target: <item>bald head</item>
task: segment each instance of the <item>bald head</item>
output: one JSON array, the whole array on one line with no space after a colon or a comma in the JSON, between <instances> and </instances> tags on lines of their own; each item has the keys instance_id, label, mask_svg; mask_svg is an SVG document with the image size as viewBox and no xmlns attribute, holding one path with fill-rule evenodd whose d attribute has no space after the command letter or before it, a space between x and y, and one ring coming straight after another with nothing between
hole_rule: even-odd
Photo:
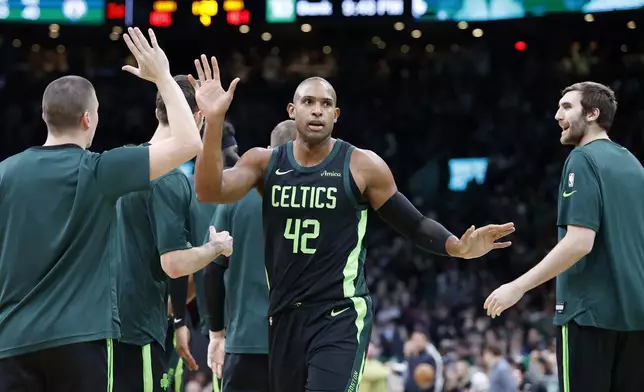
<instances>
[{"instance_id":1,"label":"bald head","mask_svg":"<svg viewBox=\"0 0 644 392\"><path fill-rule=\"evenodd\" d=\"M300 83L296 89L293 99L293 102L298 102L302 95L300 93L301 89L307 85L311 83L319 83L325 86L329 91L333 99L333 104L337 106L337 95L332 85L325 79L321 77L311 77L306 79Z\"/></svg>"},{"instance_id":2,"label":"bald head","mask_svg":"<svg viewBox=\"0 0 644 392\"><path fill-rule=\"evenodd\" d=\"M275 127L271 133L271 146L273 148L286 143L295 139L297 134L296 124L294 120L285 120L280 123Z\"/></svg>"},{"instance_id":3,"label":"bald head","mask_svg":"<svg viewBox=\"0 0 644 392\"><path fill-rule=\"evenodd\" d=\"M70 75L59 78L50 83L46 88L43 95L42 104L42 116L50 132L61 133L67 130L72 130L81 127L81 121L84 115L89 112L91 113L97 111L98 103L93 85L86 79L82 77Z\"/></svg>"}]
</instances>

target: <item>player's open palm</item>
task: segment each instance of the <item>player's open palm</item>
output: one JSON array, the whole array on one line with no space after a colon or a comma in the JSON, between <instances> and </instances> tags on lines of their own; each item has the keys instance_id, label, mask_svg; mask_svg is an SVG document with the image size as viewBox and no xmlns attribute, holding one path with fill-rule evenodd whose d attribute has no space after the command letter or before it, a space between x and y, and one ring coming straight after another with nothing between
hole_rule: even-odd
<instances>
[{"instance_id":1,"label":"player's open palm","mask_svg":"<svg viewBox=\"0 0 644 392\"><path fill-rule=\"evenodd\" d=\"M220 254L228 257L232 254L233 250L233 239L230 235L228 231L217 232L215 226L209 226L209 244L215 249L217 254Z\"/></svg>"},{"instance_id":2,"label":"player's open palm","mask_svg":"<svg viewBox=\"0 0 644 392\"><path fill-rule=\"evenodd\" d=\"M215 57L211 57L210 65L205 55L201 55L200 59L194 61L199 80L199 84L190 74L188 79L196 91L196 100L200 110L206 118L224 117L232 101L236 87L240 78L235 78L231 83L227 91L223 89L221 84L220 73L217 61Z\"/></svg>"},{"instance_id":3,"label":"player's open palm","mask_svg":"<svg viewBox=\"0 0 644 392\"><path fill-rule=\"evenodd\" d=\"M121 69L138 77L155 83L165 76L170 75L169 62L167 57L163 50L159 47L156 37L152 29L148 30L150 38L150 43L139 28L128 28L128 33L123 34L123 38L132 54L135 58L137 63L137 67L126 65Z\"/></svg>"},{"instance_id":4,"label":"player's open palm","mask_svg":"<svg viewBox=\"0 0 644 392\"><path fill-rule=\"evenodd\" d=\"M458 252L461 257L466 259L477 258L486 254L492 250L506 248L511 246L511 242L496 242L500 239L514 232L515 230L514 223L507 223L501 225L491 224L477 229L473 226L468 229L459 240L458 245Z\"/></svg>"}]
</instances>

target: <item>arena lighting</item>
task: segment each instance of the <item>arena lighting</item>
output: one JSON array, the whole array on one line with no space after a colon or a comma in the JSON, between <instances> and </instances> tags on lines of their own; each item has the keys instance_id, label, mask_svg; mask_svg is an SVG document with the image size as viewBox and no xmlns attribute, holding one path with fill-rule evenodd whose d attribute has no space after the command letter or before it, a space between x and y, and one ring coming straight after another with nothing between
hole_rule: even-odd
<instances>
[{"instance_id":1,"label":"arena lighting","mask_svg":"<svg viewBox=\"0 0 644 392\"><path fill-rule=\"evenodd\" d=\"M228 12L235 11L242 11L244 8L244 1L240 0L224 0L223 5L224 10Z\"/></svg>"},{"instance_id":2,"label":"arena lighting","mask_svg":"<svg viewBox=\"0 0 644 392\"><path fill-rule=\"evenodd\" d=\"M167 13L175 12L177 8L177 3L174 1L160 1L158 0L153 3L153 10L159 12L169 12Z\"/></svg>"},{"instance_id":3,"label":"arena lighting","mask_svg":"<svg viewBox=\"0 0 644 392\"><path fill-rule=\"evenodd\" d=\"M123 4L118 4L110 2L106 4L106 18L109 19L123 19L125 16L125 5Z\"/></svg>"},{"instance_id":4,"label":"arena lighting","mask_svg":"<svg viewBox=\"0 0 644 392\"><path fill-rule=\"evenodd\" d=\"M515 50L520 51L525 51L527 47L526 43L523 41L517 41L514 46Z\"/></svg>"},{"instance_id":5,"label":"arena lighting","mask_svg":"<svg viewBox=\"0 0 644 392\"><path fill-rule=\"evenodd\" d=\"M167 27L172 24L172 20L171 13L167 12L152 11L149 15L149 22L151 26L158 27Z\"/></svg>"},{"instance_id":6,"label":"arena lighting","mask_svg":"<svg viewBox=\"0 0 644 392\"><path fill-rule=\"evenodd\" d=\"M218 5L217 1L213 0L203 0L199 1L193 1L192 6L192 11L193 15L200 17L200 22L205 26L209 26L211 22L211 17L216 16L218 12Z\"/></svg>"},{"instance_id":7,"label":"arena lighting","mask_svg":"<svg viewBox=\"0 0 644 392\"><path fill-rule=\"evenodd\" d=\"M636 29L636 25L635 21L630 21L627 23L627 27L630 29Z\"/></svg>"},{"instance_id":8,"label":"arena lighting","mask_svg":"<svg viewBox=\"0 0 644 392\"><path fill-rule=\"evenodd\" d=\"M584 16L584 20L589 23L594 22L594 16L591 14L587 14L585 15Z\"/></svg>"},{"instance_id":9,"label":"arena lighting","mask_svg":"<svg viewBox=\"0 0 644 392\"><path fill-rule=\"evenodd\" d=\"M242 10L240 11L231 11L227 13L227 23L234 26L245 25L249 24L250 20L250 10Z\"/></svg>"}]
</instances>

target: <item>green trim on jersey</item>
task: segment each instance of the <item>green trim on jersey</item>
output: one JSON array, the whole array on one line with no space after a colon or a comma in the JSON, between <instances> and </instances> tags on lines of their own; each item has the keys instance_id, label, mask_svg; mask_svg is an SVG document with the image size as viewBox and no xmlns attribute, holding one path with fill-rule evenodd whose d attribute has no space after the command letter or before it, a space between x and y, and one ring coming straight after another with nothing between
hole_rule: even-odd
<instances>
[{"instance_id":1,"label":"green trim on jersey","mask_svg":"<svg viewBox=\"0 0 644 392\"><path fill-rule=\"evenodd\" d=\"M271 174L275 166L278 154L281 147L282 146L279 146L272 149L271 157L270 158L264 173L264 185L265 185Z\"/></svg>"},{"instance_id":2,"label":"green trim on jersey","mask_svg":"<svg viewBox=\"0 0 644 392\"><path fill-rule=\"evenodd\" d=\"M108 378L107 387L107 392L113 392L113 339L106 339L107 347L107 374Z\"/></svg>"},{"instance_id":3,"label":"green trim on jersey","mask_svg":"<svg viewBox=\"0 0 644 392\"><path fill-rule=\"evenodd\" d=\"M308 167L301 166L296 160L294 156L293 149L293 141L289 141L286 145L287 156L290 163L294 169L300 172L309 173L317 171L322 169L333 160L339 151L343 143L341 139L336 139L333 147L331 151L326 158L316 165Z\"/></svg>"},{"instance_id":4,"label":"green trim on jersey","mask_svg":"<svg viewBox=\"0 0 644 392\"><path fill-rule=\"evenodd\" d=\"M142 346L142 357L143 379L143 392L153 392L154 388L153 374L152 367L151 348L150 344L145 344L147 345Z\"/></svg>"},{"instance_id":5,"label":"green trim on jersey","mask_svg":"<svg viewBox=\"0 0 644 392\"><path fill-rule=\"evenodd\" d=\"M367 349L369 342L370 328L365 328L366 320L369 313L369 305L364 297L355 297L351 298L357 315L356 318L355 323L357 331L356 336L358 347L354 361L351 377L349 380L345 390L347 392L357 392L362 378L364 367Z\"/></svg>"},{"instance_id":6,"label":"green trim on jersey","mask_svg":"<svg viewBox=\"0 0 644 392\"><path fill-rule=\"evenodd\" d=\"M367 209L358 212L357 239L356 247L350 253L345 267L343 271L344 277L343 286L344 298L351 298L355 296L356 288L356 283L360 269L360 258L363 248L363 240L366 234L368 210Z\"/></svg>"},{"instance_id":7,"label":"green trim on jersey","mask_svg":"<svg viewBox=\"0 0 644 392\"><path fill-rule=\"evenodd\" d=\"M570 392L570 371L569 360L570 362L569 353L568 325L568 324L563 325L561 330L562 336L562 350L563 384L563 392Z\"/></svg>"},{"instance_id":8,"label":"green trim on jersey","mask_svg":"<svg viewBox=\"0 0 644 392\"><path fill-rule=\"evenodd\" d=\"M365 205L361 205L353 192L351 185L351 181L352 177L350 169L350 159L353 152L355 148L354 146L350 146L346 154L343 169L343 184L345 192L350 200L352 204L355 208L359 210L363 210L368 207Z\"/></svg>"}]
</instances>

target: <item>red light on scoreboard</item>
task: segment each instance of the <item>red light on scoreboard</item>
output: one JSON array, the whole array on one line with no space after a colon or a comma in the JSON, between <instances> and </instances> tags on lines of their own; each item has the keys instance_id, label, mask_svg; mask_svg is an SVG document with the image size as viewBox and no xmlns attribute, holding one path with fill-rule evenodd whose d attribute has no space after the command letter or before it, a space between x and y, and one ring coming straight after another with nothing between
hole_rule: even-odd
<instances>
[{"instance_id":1,"label":"red light on scoreboard","mask_svg":"<svg viewBox=\"0 0 644 392\"><path fill-rule=\"evenodd\" d=\"M106 11L106 15L107 19L124 19L125 17L126 12L125 5L123 4L118 4L110 2L111 3L107 3Z\"/></svg>"},{"instance_id":2,"label":"red light on scoreboard","mask_svg":"<svg viewBox=\"0 0 644 392\"><path fill-rule=\"evenodd\" d=\"M244 24L249 24L250 18L250 14L249 10L242 10L240 11L231 11L227 13L227 20L228 24L236 26Z\"/></svg>"},{"instance_id":3,"label":"red light on scoreboard","mask_svg":"<svg viewBox=\"0 0 644 392\"><path fill-rule=\"evenodd\" d=\"M158 27L169 27L172 23L172 18L170 13L166 12L152 11L149 15L149 22L151 26Z\"/></svg>"},{"instance_id":4,"label":"red light on scoreboard","mask_svg":"<svg viewBox=\"0 0 644 392\"><path fill-rule=\"evenodd\" d=\"M514 46L516 51L525 51L527 47L527 44L523 41L517 41Z\"/></svg>"}]
</instances>

